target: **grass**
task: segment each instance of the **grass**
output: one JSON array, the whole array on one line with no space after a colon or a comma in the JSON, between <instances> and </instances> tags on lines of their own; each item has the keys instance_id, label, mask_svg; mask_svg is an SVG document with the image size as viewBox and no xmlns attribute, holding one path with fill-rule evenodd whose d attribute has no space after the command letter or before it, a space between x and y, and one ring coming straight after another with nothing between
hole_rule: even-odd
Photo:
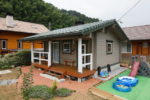
<instances>
[{"instance_id":1,"label":"grass","mask_svg":"<svg viewBox=\"0 0 150 100\"><path fill-rule=\"evenodd\" d=\"M118 77L128 75L130 72L130 70L128 70L122 73L110 80L103 83L96 87L96 88L106 91L115 95L117 95L129 100L150 100L150 96L149 95L150 91L149 87L150 89L150 78L145 77L141 76L136 76L139 80L139 84L138 82L137 86L133 87L131 92L123 93L125 92L120 92L112 88L113 81L114 82L115 82L117 78Z\"/></svg>"},{"instance_id":2,"label":"grass","mask_svg":"<svg viewBox=\"0 0 150 100\"><path fill-rule=\"evenodd\" d=\"M17 91L16 85L10 85L6 86L0 86L0 100L23 100L21 94L18 94Z\"/></svg>"},{"instance_id":3,"label":"grass","mask_svg":"<svg viewBox=\"0 0 150 100\"><path fill-rule=\"evenodd\" d=\"M14 79L16 79L20 76L21 72L21 68L17 67L19 68L7 69L12 71L13 72L6 74L0 74L0 80Z\"/></svg>"}]
</instances>

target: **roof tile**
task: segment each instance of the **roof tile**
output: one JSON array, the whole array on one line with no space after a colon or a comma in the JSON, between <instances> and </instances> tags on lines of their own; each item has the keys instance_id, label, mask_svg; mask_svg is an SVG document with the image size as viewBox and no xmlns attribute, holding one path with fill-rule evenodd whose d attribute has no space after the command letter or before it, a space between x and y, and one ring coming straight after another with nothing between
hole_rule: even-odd
<instances>
[{"instance_id":1,"label":"roof tile","mask_svg":"<svg viewBox=\"0 0 150 100\"><path fill-rule=\"evenodd\" d=\"M125 33L129 39L130 40L150 40L150 25L142 25L144 26L139 26L129 27L123 28L123 29Z\"/></svg>"},{"instance_id":2,"label":"roof tile","mask_svg":"<svg viewBox=\"0 0 150 100\"><path fill-rule=\"evenodd\" d=\"M6 24L6 18L0 18L0 30L7 31L21 32L26 33L41 33L49 31L44 25L40 24L38 24L27 22L17 20L13 20L15 24L13 27L8 27Z\"/></svg>"}]
</instances>

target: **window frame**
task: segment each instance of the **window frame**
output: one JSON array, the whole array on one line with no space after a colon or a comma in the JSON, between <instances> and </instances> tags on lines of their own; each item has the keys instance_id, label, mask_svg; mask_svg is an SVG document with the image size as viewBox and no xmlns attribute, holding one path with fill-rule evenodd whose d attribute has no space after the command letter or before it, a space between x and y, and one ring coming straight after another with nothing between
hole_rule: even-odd
<instances>
[{"instance_id":1,"label":"window frame","mask_svg":"<svg viewBox=\"0 0 150 100\"><path fill-rule=\"evenodd\" d=\"M111 40L106 40L106 54L108 55L113 54L113 41ZM111 49L112 50L108 51L108 47L109 43L111 45Z\"/></svg>"},{"instance_id":2,"label":"window frame","mask_svg":"<svg viewBox=\"0 0 150 100\"><path fill-rule=\"evenodd\" d=\"M5 39L1 39L1 48L2 50L6 50L7 48L7 40ZM3 48L3 41L5 41L5 48Z\"/></svg>"},{"instance_id":3,"label":"window frame","mask_svg":"<svg viewBox=\"0 0 150 100\"><path fill-rule=\"evenodd\" d=\"M71 54L72 52L72 41L64 41L62 46L62 50L63 54ZM65 48L65 45L70 45L68 47L70 48ZM68 49L68 51L66 50L63 49Z\"/></svg>"}]
</instances>

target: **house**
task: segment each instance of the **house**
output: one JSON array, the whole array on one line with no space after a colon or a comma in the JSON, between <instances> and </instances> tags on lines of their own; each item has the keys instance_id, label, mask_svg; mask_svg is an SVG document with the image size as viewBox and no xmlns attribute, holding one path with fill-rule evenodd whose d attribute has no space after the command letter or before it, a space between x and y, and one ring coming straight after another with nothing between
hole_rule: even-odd
<instances>
[{"instance_id":1,"label":"house","mask_svg":"<svg viewBox=\"0 0 150 100\"><path fill-rule=\"evenodd\" d=\"M40 34L32 36L31 36L21 39L23 41L27 41L32 43L31 54L32 55L31 59L32 63L36 66L38 66L37 61L39 65L43 64L47 64L48 68L47 70L51 71L51 72L69 76L74 79L78 79L78 81L81 81L85 79L85 78L93 75L98 66L105 66L108 64L112 65L120 62L120 42L123 41L127 41L128 39L124 33L123 31L115 20L106 20L108 21L103 21L86 24L69 27L55 30ZM33 42L35 42L36 41L43 41L44 43L44 51L38 51L34 50L34 46ZM44 61L46 62L48 63L44 63Z\"/></svg>"},{"instance_id":2,"label":"house","mask_svg":"<svg viewBox=\"0 0 150 100\"><path fill-rule=\"evenodd\" d=\"M19 39L33 35L45 32L49 31L48 30L44 25L38 24L27 22L16 20L13 19L13 16L8 16L10 15L6 16L6 18L0 18L0 52L3 53L16 51L20 49L30 49L30 43L24 43L26 42L22 43L20 40L19 42ZM35 47L40 48L42 48L42 44L40 43L35 43Z\"/></svg>"},{"instance_id":3,"label":"house","mask_svg":"<svg viewBox=\"0 0 150 100\"><path fill-rule=\"evenodd\" d=\"M149 56L150 54L150 25L142 25L144 26L139 26L129 27L123 28L123 29L125 33L129 39L131 41L129 41L125 43L124 44L122 48L122 51L125 53L131 53L132 55L133 56L138 55L145 56Z\"/></svg>"}]
</instances>

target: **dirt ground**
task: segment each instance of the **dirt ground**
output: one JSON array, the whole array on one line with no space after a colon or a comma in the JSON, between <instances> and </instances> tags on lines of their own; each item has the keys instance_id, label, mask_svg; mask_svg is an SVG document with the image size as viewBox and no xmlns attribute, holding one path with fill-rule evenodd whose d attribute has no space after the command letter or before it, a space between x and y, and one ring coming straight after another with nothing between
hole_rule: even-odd
<instances>
[{"instance_id":1,"label":"dirt ground","mask_svg":"<svg viewBox=\"0 0 150 100\"><path fill-rule=\"evenodd\" d=\"M0 100L23 100L21 96L21 94L17 93L16 83L15 85L1 86L0 87Z\"/></svg>"},{"instance_id":2,"label":"dirt ground","mask_svg":"<svg viewBox=\"0 0 150 100\"><path fill-rule=\"evenodd\" d=\"M65 97L58 97L53 100L104 100L102 99L101 98L94 95L89 92L85 93L87 94L82 94L79 92L75 92L77 93L73 93L71 96Z\"/></svg>"}]
</instances>

